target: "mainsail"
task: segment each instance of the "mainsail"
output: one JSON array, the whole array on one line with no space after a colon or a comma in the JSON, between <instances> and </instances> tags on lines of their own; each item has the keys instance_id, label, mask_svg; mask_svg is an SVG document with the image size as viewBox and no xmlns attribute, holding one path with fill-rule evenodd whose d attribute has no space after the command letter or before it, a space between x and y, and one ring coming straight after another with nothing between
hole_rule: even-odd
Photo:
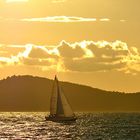
<instances>
[{"instance_id":1,"label":"mainsail","mask_svg":"<svg viewBox=\"0 0 140 140\"><path fill-rule=\"evenodd\" d=\"M55 79L54 81L52 93L50 107L50 115L54 115L60 117L73 117L74 115L74 114L64 94L63 93L62 89L59 84L57 77L55 75Z\"/></svg>"}]
</instances>

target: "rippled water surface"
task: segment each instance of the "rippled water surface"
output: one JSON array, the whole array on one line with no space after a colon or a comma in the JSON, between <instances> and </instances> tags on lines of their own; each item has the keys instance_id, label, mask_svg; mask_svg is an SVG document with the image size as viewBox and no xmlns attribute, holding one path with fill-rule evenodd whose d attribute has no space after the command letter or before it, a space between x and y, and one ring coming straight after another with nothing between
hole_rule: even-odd
<instances>
[{"instance_id":1,"label":"rippled water surface","mask_svg":"<svg viewBox=\"0 0 140 140\"><path fill-rule=\"evenodd\" d=\"M75 123L68 124L64 123L59 123L49 122L45 121L44 116L48 113L0 113L0 139L11 139L15 140L22 139L27 139L52 140L85 140L140 140L140 113L77 113L78 119Z\"/></svg>"}]
</instances>

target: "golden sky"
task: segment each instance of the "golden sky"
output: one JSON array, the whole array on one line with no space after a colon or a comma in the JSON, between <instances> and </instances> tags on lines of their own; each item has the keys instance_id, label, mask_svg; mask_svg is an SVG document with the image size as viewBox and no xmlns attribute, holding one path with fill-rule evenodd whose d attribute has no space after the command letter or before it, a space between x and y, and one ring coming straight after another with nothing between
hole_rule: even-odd
<instances>
[{"instance_id":1,"label":"golden sky","mask_svg":"<svg viewBox=\"0 0 140 140\"><path fill-rule=\"evenodd\" d=\"M53 78L56 73L61 80L84 84L103 89L119 91L128 91L126 92L140 91L139 82L140 84L140 44L139 40L140 36L140 7L139 9L140 1L138 0L97 0L99 1L91 0L0 0L0 77L1 79L14 74L19 75L30 74L44 77Z\"/></svg>"}]
</instances>

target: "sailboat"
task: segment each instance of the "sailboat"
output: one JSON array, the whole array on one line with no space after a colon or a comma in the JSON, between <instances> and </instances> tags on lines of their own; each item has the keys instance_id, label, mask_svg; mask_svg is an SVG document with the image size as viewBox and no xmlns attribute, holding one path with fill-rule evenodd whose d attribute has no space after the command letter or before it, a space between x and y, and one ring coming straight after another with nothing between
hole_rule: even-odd
<instances>
[{"instance_id":1,"label":"sailboat","mask_svg":"<svg viewBox=\"0 0 140 140\"><path fill-rule=\"evenodd\" d=\"M50 115L45 117L46 120L49 121L53 121L57 122L62 121L76 121L77 118L76 117L74 113L63 92L59 82L57 78L57 77L56 75L54 80L52 92L50 103Z\"/></svg>"}]
</instances>

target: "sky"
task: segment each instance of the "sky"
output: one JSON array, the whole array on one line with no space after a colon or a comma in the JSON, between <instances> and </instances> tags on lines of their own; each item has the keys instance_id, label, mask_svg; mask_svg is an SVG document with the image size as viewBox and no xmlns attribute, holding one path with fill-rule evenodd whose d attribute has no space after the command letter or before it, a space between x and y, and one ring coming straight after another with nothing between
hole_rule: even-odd
<instances>
[{"instance_id":1,"label":"sky","mask_svg":"<svg viewBox=\"0 0 140 140\"><path fill-rule=\"evenodd\" d=\"M0 79L6 78L7 76L18 75L31 75L44 77L53 79L55 74L57 74L60 80L83 84L97 88L114 91L132 92L136 92L140 91L140 40L140 7L139 9L140 1L138 0L97 0L99 1L91 0L0 0Z\"/></svg>"}]
</instances>

